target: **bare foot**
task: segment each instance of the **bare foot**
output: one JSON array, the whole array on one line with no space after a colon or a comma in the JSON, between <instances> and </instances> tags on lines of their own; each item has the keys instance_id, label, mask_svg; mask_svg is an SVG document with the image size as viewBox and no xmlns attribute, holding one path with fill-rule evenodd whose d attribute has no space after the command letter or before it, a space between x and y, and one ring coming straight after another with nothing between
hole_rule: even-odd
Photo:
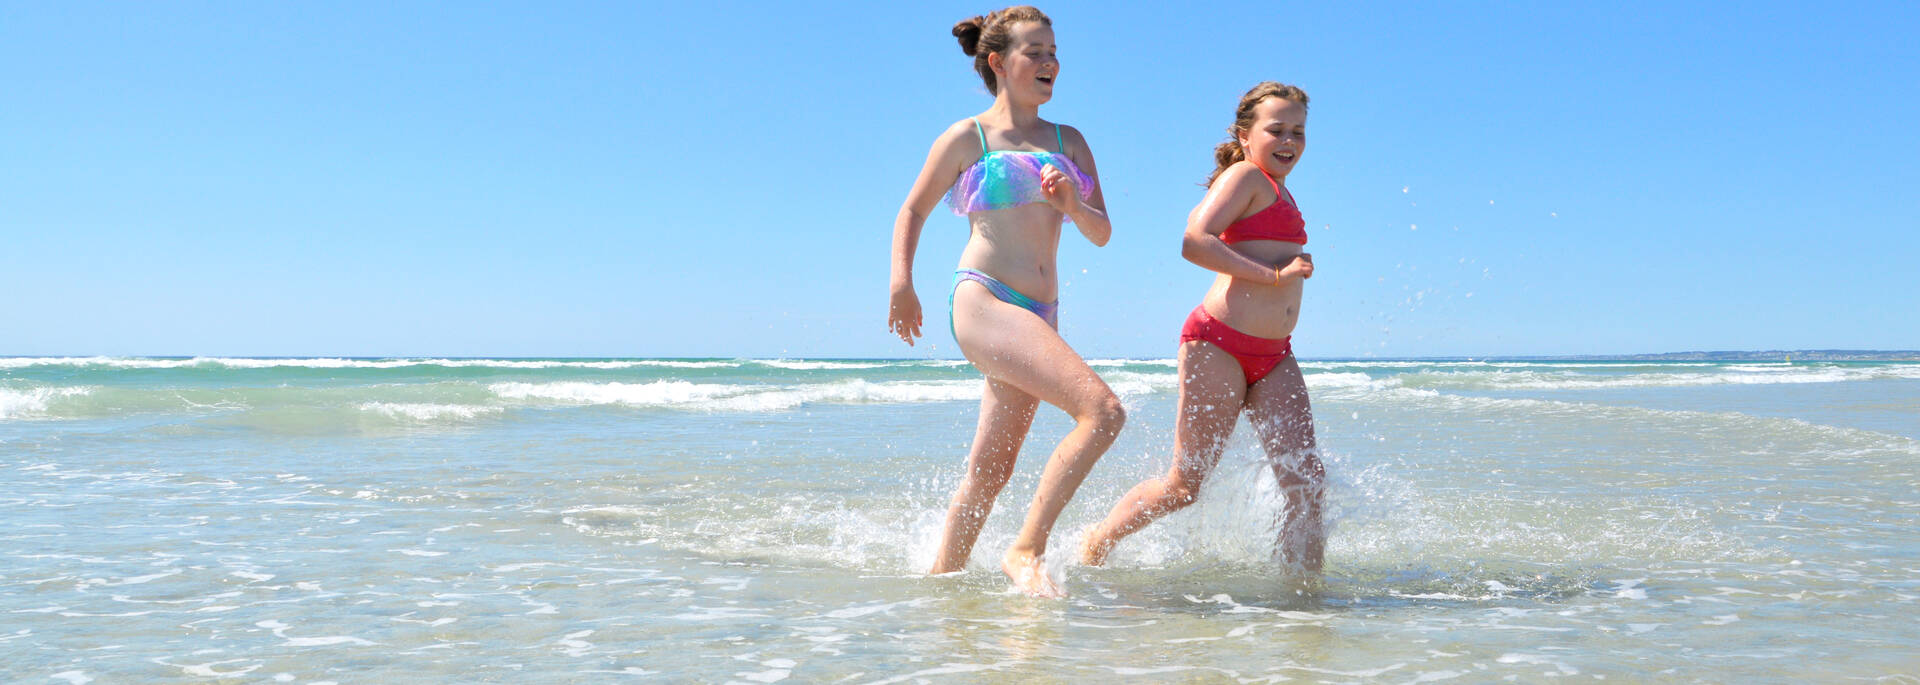
<instances>
[{"instance_id":1,"label":"bare foot","mask_svg":"<svg viewBox=\"0 0 1920 685\"><path fill-rule=\"evenodd\" d=\"M1104 540L1098 533L1099 526L1096 524L1083 531L1080 552L1081 564L1088 566L1101 566L1105 564L1106 558L1115 545L1114 541Z\"/></svg>"},{"instance_id":2,"label":"bare foot","mask_svg":"<svg viewBox=\"0 0 1920 685\"><path fill-rule=\"evenodd\" d=\"M1043 558L1010 549L1003 558L1003 571L1010 579L1016 588L1028 596L1040 598L1065 598L1065 593L1047 575Z\"/></svg>"}]
</instances>

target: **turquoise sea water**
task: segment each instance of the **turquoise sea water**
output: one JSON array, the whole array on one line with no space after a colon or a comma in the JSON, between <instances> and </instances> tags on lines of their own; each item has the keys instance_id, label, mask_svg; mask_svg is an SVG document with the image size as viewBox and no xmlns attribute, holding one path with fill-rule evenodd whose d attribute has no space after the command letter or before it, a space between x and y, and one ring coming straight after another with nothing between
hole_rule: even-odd
<instances>
[{"instance_id":1,"label":"turquoise sea water","mask_svg":"<svg viewBox=\"0 0 1920 685\"><path fill-rule=\"evenodd\" d=\"M0 680L35 682L697 681L702 682L1374 682L1604 680L1634 682L1916 682L1920 660L1920 363L1317 361L1303 363L1331 480L1332 526L1324 584L1300 592L1271 570L1274 488L1244 425L1198 504L1123 542L1107 568L1077 567L1065 552L1128 486L1168 465L1175 381L1171 360L1095 361L1130 410L1128 427L1061 518L1052 566L1072 597L1040 601L1010 593L993 562L1012 538L1046 454L1071 425L1059 411L1044 410L966 574L926 578L937 527L973 431L980 376L964 362L824 360L0 359Z\"/></svg>"}]
</instances>

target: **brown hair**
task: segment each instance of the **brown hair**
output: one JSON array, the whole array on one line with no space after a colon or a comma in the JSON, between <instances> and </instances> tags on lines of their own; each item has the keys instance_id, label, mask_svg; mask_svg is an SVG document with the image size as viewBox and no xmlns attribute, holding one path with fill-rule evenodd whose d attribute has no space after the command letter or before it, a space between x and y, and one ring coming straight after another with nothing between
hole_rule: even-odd
<instances>
[{"instance_id":1,"label":"brown hair","mask_svg":"<svg viewBox=\"0 0 1920 685\"><path fill-rule=\"evenodd\" d=\"M1270 81L1265 81L1256 85L1242 96L1236 109L1234 122L1228 129L1229 139L1215 147L1216 168L1209 176L1205 184L1210 187L1220 174L1233 164L1246 158L1239 142L1239 137L1251 129L1253 121L1253 110L1261 102L1270 97L1277 97L1297 103L1304 107L1308 105L1308 95L1297 86Z\"/></svg>"},{"instance_id":2,"label":"brown hair","mask_svg":"<svg viewBox=\"0 0 1920 685\"><path fill-rule=\"evenodd\" d=\"M997 93L996 77L988 61L988 55L994 53L1005 54L1011 47L1011 29L1017 22L1034 21L1050 27L1052 22L1043 12L1031 6L1014 6L964 20L955 24L951 32L958 40L963 53L974 58L974 68L982 78L989 93Z\"/></svg>"}]
</instances>

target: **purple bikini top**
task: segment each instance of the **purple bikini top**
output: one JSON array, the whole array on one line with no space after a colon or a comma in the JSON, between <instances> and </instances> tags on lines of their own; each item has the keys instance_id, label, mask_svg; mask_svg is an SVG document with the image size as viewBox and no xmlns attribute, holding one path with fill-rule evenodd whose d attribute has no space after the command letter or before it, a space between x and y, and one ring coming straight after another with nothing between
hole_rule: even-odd
<instances>
[{"instance_id":1,"label":"purple bikini top","mask_svg":"<svg viewBox=\"0 0 1920 685\"><path fill-rule=\"evenodd\" d=\"M1042 169L1050 163L1071 177L1083 201L1091 198L1094 183L1065 153L1057 123L1055 128L1058 151L986 151L984 132L978 121L974 120L983 150L982 157L960 175L947 196L947 203L956 215L967 215L975 212L1010 208L1033 203L1045 203L1046 199L1041 187Z\"/></svg>"}]
</instances>

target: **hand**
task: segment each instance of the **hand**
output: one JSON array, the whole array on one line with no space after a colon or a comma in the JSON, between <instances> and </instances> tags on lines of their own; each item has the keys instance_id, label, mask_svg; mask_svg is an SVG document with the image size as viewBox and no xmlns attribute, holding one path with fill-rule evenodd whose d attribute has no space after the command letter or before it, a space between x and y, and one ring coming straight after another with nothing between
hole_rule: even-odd
<instances>
[{"instance_id":1,"label":"hand","mask_svg":"<svg viewBox=\"0 0 1920 685\"><path fill-rule=\"evenodd\" d=\"M1307 279L1312 277L1314 270L1312 259L1310 253L1301 253L1291 258L1280 270L1281 279L1294 278Z\"/></svg>"},{"instance_id":2,"label":"hand","mask_svg":"<svg viewBox=\"0 0 1920 685\"><path fill-rule=\"evenodd\" d=\"M914 346L914 338L921 336L922 316L921 306L916 294L910 287L894 290L891 296L888 325L890 331L896 334L910 346Z\"/></svg>"},{"instance_id":3,"label":"hand","mask_svg":"<svg viewBox=\"0 0 1920 685\"><path fill-rule=\"evenodd\" d=\"M1074 180L1065 172L1051 164L1046 164L1041 171L1041 187L1048 204L1062 213L1070 213L1081 200Z\"/></svg>"}]
</instances>

